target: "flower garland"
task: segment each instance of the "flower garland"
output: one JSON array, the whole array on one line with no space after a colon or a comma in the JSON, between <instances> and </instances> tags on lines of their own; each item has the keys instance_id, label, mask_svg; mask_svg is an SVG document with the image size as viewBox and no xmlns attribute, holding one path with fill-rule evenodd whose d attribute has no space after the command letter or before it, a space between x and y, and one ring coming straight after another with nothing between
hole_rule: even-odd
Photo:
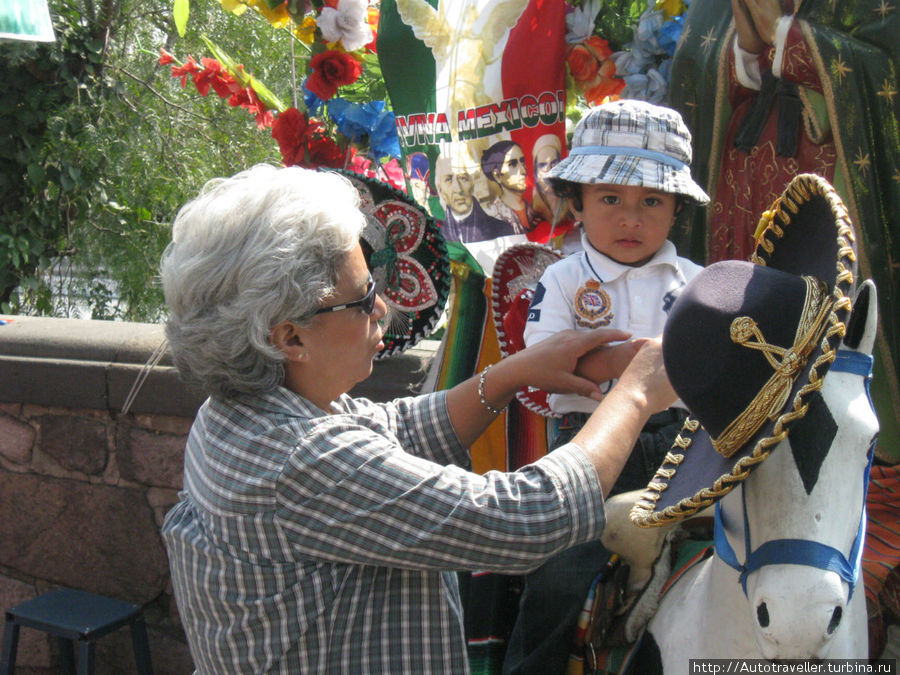
<instances>
[{"instance_id":1,"label":"flower garland","mask_svg":"<svg viewBox=\"0 0 900 675\"><path fill-rule=\"evenodd\" d=\"M240 15L249 10L265 18L274 28L288 30L309 55L298 64L306 76L301 83L302 99L292 107L283 103L259 81L210 40L203 38L214 58L202 57L199 63L190 55L184 63L178 62L173 55L161 49L160 64L171 64L171 73L185 89L189 78L204 98L212 90L232 106L246 109L255 119L259 129L270 128L285 165L343 168L388 182L405 192L405 180L397 159L402 155L393 112L386 100L368 100L371 87L358 84L380 80L375 44L379 13L376 0L328 0L218 0L224 10ZM567 0L566 33L570 101L574 101L573 111L614 98L636 98L658 103L666 99L671 59L683 27L683 15L691 0ZM190 0L175 0L176 4L184 5ZM640 11L639 20L630 18ZM614 37L612 27L619 29Z\"/></svg>"},{"instance_id":2,"label":"flower garland","mask_svg":"<svg viewBox=\"0 0 900 675\"><path fill-rule=\"evenodd\" d=\"M633 36L615 52L610 46L609 35L604 35L610 22L607 17L611 15L625 23L633 10L646 0L606 0L586 0L576 4L576 0L569 0L573 5L568 9L566 18L567 66L575 94L583 98L588 105L597 105L609 98L633 98L655 103L663 103L667 96L671 60L682 32L684 15L691 0L649 0L636 25L628 26Z\"/></svg>"}]
</instances>

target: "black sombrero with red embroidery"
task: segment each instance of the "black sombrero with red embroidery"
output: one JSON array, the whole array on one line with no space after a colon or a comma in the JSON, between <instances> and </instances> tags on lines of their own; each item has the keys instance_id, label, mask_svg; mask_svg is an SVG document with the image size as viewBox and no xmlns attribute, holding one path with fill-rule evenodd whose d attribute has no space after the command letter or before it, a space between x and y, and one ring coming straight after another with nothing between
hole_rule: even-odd
<instances>
[{"instance_id":1,"label":"black sombrero with red embroidery","mask_svg":"<svg viewBox=\"0 0 900 675\"><path fill-rule=\"evenodd\" d=\"M378 292L388 306L383 339L385 346L375 358L384 358L401 352L428 335L441 317L450 291L451 277L449 257L443 237L436 222L420 205L386 183L350 172L336 171L350 180L360 195L360 207L367 221L362 234L361 243Z\"/></svg>"},{"instance_id":2,"label":"black sombrero with red embroidery","mask_svg":"<svg viewBox=\"0 0 900 675\"><path fill-rule=\"evenodd\" d=\"M500 255L495 263L492 275L492 312L500 350L503 357L517 352L525 348L523 334L535 288L547 267L563 258L562 253L542 245L531 243L512 245ZM528 409L545 416L558 416L549 408L547 391L527 386L516 393L517 400Z\"/></svg>"},{"instance_id":3,"label":"black sombrero with red embroidery","mask_svg":"<svg viewBox=\"0 0 900 675\"><path fill-rule=\"evenodd\" d=\"M824 412L820 392L822 381L833 361L850 313L856 260L854 231L846 209L829 182L809 173L794 178L779 199L761 218L756 250L749 261L724 261L707 267L686 286L669 314L663 334L663 354L666 370L675 391L691 413L667 457L631 511L632 522L643 527L662 525L690 515L723 497L769 456L772 449L793 431L796 438L806 432L796 430L816 426Z\"/></svg>"}]
</instances>

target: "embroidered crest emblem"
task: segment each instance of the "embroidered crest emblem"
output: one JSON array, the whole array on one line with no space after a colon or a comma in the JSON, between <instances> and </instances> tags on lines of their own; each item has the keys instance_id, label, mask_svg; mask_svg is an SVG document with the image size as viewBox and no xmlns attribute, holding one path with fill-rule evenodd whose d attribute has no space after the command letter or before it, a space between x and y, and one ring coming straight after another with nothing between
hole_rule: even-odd
<instances>
[{"instance_id":1,"label":"embroidered crest emblem","mask_svg":"<svg viewBox=\"0 0 900 675\"><path fill-rule=\"evenodd\" d=\"M611 302L609 294L602 288L600 282L593 280L589 280L576 292L574 306L576 317L576 322L579 326L593 328L609 325L615 315L611 311Z\"/></svg>"}]
</instances>

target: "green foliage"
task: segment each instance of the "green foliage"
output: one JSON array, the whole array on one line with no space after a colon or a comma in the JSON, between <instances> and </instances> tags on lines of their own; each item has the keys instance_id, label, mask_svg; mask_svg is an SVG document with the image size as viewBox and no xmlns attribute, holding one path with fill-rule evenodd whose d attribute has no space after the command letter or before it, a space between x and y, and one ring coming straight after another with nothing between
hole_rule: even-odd
<instances>
[{"instance_id":1,"label":"green foliage","mask_svg":"<svg viewBox=\"0 0 900 675\"><path fill-rule=\"evenodd\" d=\"M595 24L597 29L596 33L607 39L610 47L614 51L623 50L633 38L633 33L643 12L647 10L649 4L647 0L605 0L603 6L596 19Z\"/></svg>"},{"instance_id":2,"label":"green foliage","mask_svg":"<svg viewBox=\"0 0 900 675\"><path fill-rule=\"evenodd\" d=\"M2 312L67 316L73 310L72 295L90 307L91 318L157 321L162 316L162 298L156 279L159 257L170 237L170 225L178 208L210 178L229 174L258 162L278 162L277 146L266 132L260 132L246 111L232 108L216 98L203 99L171 77L169 67L157 65L159 48L174 39L170 0L123 0L103 4L108 11L95 16L90 0L50 0L58 41L49 45L0 44L0 58L11 92L0 100L0 122L6 136L0 146L0 299ZM202 2L192 5L191 21L180 48L198 57L206 52L199 36L206 33L224 36L223 48L272 42L268 25L235 20L212 3ZM272 68L277 83L289 85L290 64ZM282 47L256 48L252 56L264 63Z\"/></svg>"}]
</instances>

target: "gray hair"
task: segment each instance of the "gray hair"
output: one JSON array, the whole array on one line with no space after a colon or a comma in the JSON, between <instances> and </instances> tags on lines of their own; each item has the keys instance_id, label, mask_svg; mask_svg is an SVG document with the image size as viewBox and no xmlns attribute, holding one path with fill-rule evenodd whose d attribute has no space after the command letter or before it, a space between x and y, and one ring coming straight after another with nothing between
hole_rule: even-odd
<instances>
[{"instance_id":1,"label":"gray hair","mask_svg":"<svg viewBox=\"0 0 900 675\"><path fill-rule=\"evenodd\" d=\"M339 270L349 252L357 245L364 223L357 192L348 180L337 174L304 169L257 165L232 177L208 182L197 197L182 207L174 220L172 238L161 259L161 278L169 316L165 329L174 362L184 380L206 393L224 396L270 390L284 381L283 356L268 340L271 328L285 320L305 321L336 289Z\"/></svg>"}]
</instances>

